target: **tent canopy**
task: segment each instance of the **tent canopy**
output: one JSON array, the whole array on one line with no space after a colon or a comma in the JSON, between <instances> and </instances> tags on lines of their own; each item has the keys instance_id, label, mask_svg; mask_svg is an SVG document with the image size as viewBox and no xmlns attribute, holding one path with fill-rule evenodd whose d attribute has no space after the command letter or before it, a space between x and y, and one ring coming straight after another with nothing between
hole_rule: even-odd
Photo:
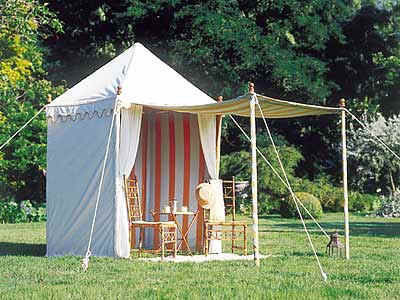
<instances>
[{"instance_id":1,"label":"tent canopy","mask_svg":"<svg viewBox=\"0 0 400 300\"><path fill-rule=\"evenodd\" d=\"M313 105L308 105L299 103L280 100L256 94L259 103L265 117L270 118L286 118L306 116L331 114L338 113L342 108L325 107ZM250 117L249 101L251 100L252 94L248 94L237 98L221 102L201 105L181 106L170 106L166 107L158 106L151 106L154 108L162 110L171 110L181 112L196 113L220 115L231 114ZM262 117L260 111L256 109L256 117Z\"/></svg>"},{"instance_id":2,"label":"tent canopy","mask_svg":"<svg viewBox=\"0 0 400 300\"><path fill-rule=\"evenodd\" d=\"M249 116L249 102L251 93L238 98L218 103L188 81L139 43L135 43L133 46L64 93L47 106L47 116L55 118L59 116L73 118L77 115L81 116L87 114L103 114L105 110L111 109L117 94L118 87L122 87L122 93L117 97L124 107L128 107L133 104L138 104L160 110L170 110L180 112L210 114L218 115L227 114L233 114L243 116ZM269 118L284 118L315 115L332 114L339 112L340 108L323 107L279 100L257 94L258 100L265 116ZM261 113L257 110L257 117L261 117Z\"/></svg>"}]
</instances>

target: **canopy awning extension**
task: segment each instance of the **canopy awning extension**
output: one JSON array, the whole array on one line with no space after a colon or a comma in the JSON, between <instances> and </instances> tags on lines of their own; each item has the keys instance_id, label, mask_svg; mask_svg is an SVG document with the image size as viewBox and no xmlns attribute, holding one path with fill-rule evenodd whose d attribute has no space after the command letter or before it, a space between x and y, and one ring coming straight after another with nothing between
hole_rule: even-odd
<instances>
[{"instance_id":1,"label":"canopy awning extension","mask_svg":"<svg viewBox=\"0 0 400 300\"><path fill-rule=\"evenodd\" d=\"M341 111L341 108L327 107L318 106L280 100L257 94L256 95L265 117L270 118L286 118L318 115L335 114ZM170 110L179 112L194 113L198 113L218 115L230 114L242 116L250 116L249 102L253 94L247 94L234 99L208 104L184 106L157 106L149 105L149 107L160 110ZM261 117L260 111L256 111L256 117Z\"/></svg>"}]
</instances>

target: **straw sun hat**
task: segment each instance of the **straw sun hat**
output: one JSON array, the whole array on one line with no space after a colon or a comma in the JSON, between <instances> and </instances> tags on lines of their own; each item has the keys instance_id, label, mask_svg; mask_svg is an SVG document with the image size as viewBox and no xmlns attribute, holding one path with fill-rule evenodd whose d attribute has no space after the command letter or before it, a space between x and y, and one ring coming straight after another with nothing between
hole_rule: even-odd
<instances>
[{"instance_id":1,"label":"straw sun hat","mask_svg":"<svg viewBox=\"0 0 400 300\"><path fill-rule=\"evenodd\" d=\"M211 184L207 183L202 183L198 185L195 190L196 197L199 204L202 208L209 209L210 203L210 201L212 201L213 192L213 188Z\"/></svg>"}]
</instances>

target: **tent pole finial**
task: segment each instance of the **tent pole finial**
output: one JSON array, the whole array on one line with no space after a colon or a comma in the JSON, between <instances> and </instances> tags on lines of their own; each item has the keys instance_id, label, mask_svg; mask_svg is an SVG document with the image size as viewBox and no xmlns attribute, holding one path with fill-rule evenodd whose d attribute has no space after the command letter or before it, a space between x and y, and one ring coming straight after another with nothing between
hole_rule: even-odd
<instances>
[{"instance_id":1,"label":"tent pole finial","mask_svg":"<svg viewBox=\"0 0 400 300\"><path fill-rule=\"evenodd\" d=\"M339 107L343 109L341 112L341 121L342 143L342 157L343 181L344 203L344 212L345 234L345 253L346 259L350 259L350 253L349 230L349 223L348 200L348 193L347 170L347 158L346 135L346 120L345 103L345 99L339 99Z\"/></svg>"},{"instance_id":2,"label":"tent pole finial","mask_svg":"<svg viewBox=\"0 0 400 300\"><path fill-rule=\"evenodd\" d=\"M250 82L249 83L248 85L249 93L254 94L255 92L254 87L254 83Z\"/></svg>"},{"instance_id":3,"label":"tent pole finial","mask_svg":"<svg viewBox=\"0 0 400 300\"><path fill-rule=\"evenodd\" d=\"M122 91L122 87L120 86L118 86L117 89L117 95L121 95Z\"/></svg>"},{"instance_id":4,"label":"tent pole finial","mask_svg":"<svg viewBox=\"0 0 400 300\"><path fill-rule=\"evenodd\" d=\"M52 95L50 94L48 94L47 97L47 103L51 103L52 99Z\"/></svg>"}]
</instances>

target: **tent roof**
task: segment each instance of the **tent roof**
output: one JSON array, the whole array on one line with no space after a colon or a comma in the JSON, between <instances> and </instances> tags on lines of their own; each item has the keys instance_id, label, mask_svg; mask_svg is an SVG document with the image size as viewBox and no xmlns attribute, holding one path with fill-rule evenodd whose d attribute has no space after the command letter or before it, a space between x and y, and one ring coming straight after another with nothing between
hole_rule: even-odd
<instances>
[{"instance_id":1,"label":"tent roof","mask_svg":"<svg viewBox=\"0 0 400 300\"><path fill-rule=\"evenodd\" d=\"M112 107L116 96L118 87L122 87L122 93L117 97L126 107L132 104L138 104L161 110L171 110L180 112L213 114L217 115L230 114L249 116L249 102L251 98L251 94L246 95L219 103L214 100L192 84L139 43L135 43L134 45L57 98L47 106L47 115L54 118L58 116L71 117L96 114L101 115ZM337 113L342 109L338 108L323 107L279 100L260 95L256 95L265 116L269 118L283 118ZM256 116L261 117L260 111L256 108Z\"/></svg>"},{"instance_id":2,"label":"tent roof","mask_svg":"<svg viewBox=\"0 0 400 300\"><path fill-rule=\"evenodd\" d=\"M89 104L98 101L115 99L118 86L122 87L122 93L118 98L126 103L133 103L145 105L173 106L186 105L197 105L213 103L213 99L192 84L139 43L135 43L133 46L87 77L60 96L55 99L48 107Z\"/></svg>"}]
</instances>

